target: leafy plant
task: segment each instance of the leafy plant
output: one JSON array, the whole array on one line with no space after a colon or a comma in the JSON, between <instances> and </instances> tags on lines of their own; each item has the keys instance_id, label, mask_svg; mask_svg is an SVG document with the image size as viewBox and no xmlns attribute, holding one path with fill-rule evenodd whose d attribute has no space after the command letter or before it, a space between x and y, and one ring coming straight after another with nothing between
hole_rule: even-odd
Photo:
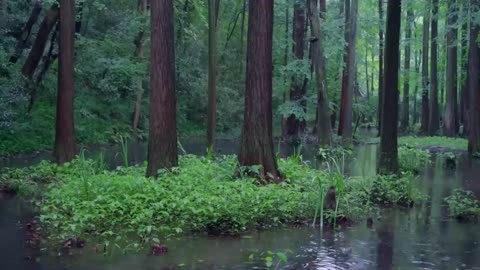
<instances>
[{"instance_id":1,"label":"leafy plant","mask_svg":"<svg viewBox=\"0 0 480 270\"><path fill-rule=\"evenodd\" d=\"M450 216L463 220L467 220L478 219L480 216L480 204L479 200L475 198L473 192L460 189L455 189L450 196L444 199L447 204Z\"/></svg>"},{"instance_id":2,"label":"leafy plant","mask_svg":"<svg viewBox=\"0 0 480 270\"><path fill-rule=\"evenodd\" d=\"M400 169L403 171L417 173L423 168L431 162L431 155L429 151L416 148L408 145L398 147L398 156Z\"/></svg>"}]
</instances>

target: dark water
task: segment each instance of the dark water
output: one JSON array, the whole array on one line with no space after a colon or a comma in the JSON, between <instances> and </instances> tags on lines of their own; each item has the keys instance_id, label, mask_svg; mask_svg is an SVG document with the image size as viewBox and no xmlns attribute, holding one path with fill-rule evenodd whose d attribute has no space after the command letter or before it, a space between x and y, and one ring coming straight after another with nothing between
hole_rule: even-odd
<instances>
[{"instance_id":1,"label":"dark water","mask_svg":"<svg viewBox=\"0 0 480 270\"><path fill-rule=\"evenodd\" d=\"M19 227L19 221L27 220L31 213L27 206L18 199L13 198L0 200L0 270L19 269L74 269L113 269L117 270L142 269L264 269L265 251L282 252L289 250L287 264L282 265L277 269L480 269L480 224L462 223L448 218L443 199L455 188L463 187L471 190L480 196L480 163L462 158L456 171L450 171L443 168L441 159L437 158L435 163L423 171L419 177L417 186L430 197L425 203L416 205L413 209L386 209L381 211L381 219L375 220L372 228L367 228L366 224L359 224L336 232L311 228L285 228L247 234L240 238L195 236L171 239L165 243L169 249L168 254L160 257L144 255L121 255L117 252L107 258L89 249L82 250L83 255L55 257L37 256L24 247L24 234ZM351 164L349 173L368 175L375 173L377 145L367 145L356 148L356 161ZM143 162L145 155L145 146L132 144L129 149L130 162L135 163ZM48 155L35 157L5 160L0 165L17 166L31 165ZM202 141L191 140L182 142L187 153L203 154L204 150ZM106 160L114 166L122 164L122 159L116 153L119 148L113 147L104 150ZM236 152L235 142L226 140L217 144L219 151L225 154L231 154ZM316 151L312 146L303 149L306 159L311 158ZM89 149L86 156L94 156L98 154L99 149ZM281 151L284 155L293 150L283 146ZM34 260L30 261L23 259L27 253Z\"/></svg>"}]
</instances>

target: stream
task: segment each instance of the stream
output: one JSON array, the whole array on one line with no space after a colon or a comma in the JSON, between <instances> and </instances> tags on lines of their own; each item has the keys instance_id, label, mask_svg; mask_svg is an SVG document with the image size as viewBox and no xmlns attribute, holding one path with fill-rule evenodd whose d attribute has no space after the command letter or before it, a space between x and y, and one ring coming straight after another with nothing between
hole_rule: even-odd
<instances>
[{"instance_id":1,"label":"stream","mask_svg":"<svg viewBox=\"0 0 480 270\"><path fill-rule=\"evenodd\" d=\"M423 203L417 204L411 209L383 209L380 213L381 218L375 220L370 228L363 222L352 227L334 231L329 229L288 227L247 233L241 237L184 236L173 238L165 242L168 247L168 253L158 257L142 254L124 255L118 252L106 257L87 247L72 256L48 256L39 251L28 250L24 244L26 235L20 225L34 215L26 203L15 197L0 197L0 270L20 269L31 270L89 269L93 270L108 269L122 270L136 269L265 269L266 251L287 252L288 263L280 265L278 269L480 269L480 224L464 223L449 218L443 199L455 188L465 188L480 196L480 161L471 160L464 154L459 160L456 170L446 170L440 157L434 157L434 162L419 174L416 185L429 198ZM356 159L348 166L350 174L375 174L378 146L373 144L355 147ZM118 146L86 148L85 153L86 157L96 157L102 152L107 163L113 168L123 163ZM32 155L0 159L0 167L22 167L35 164L44 159L50 159L50 153L45 152ZM136 164L144 162L147 148L141 143L131 143L129 147L129 163ZM182 143L186 152L200 155L205 152L203 141L194 139ZM237 141L219 140L216 145L219 154L234 154L237 149ZM316 147L308 146L302 149L304 159L314 163ZM293 151L288 147L282 145L281 154L286 155Z\"/></svg>"}]
</instances>

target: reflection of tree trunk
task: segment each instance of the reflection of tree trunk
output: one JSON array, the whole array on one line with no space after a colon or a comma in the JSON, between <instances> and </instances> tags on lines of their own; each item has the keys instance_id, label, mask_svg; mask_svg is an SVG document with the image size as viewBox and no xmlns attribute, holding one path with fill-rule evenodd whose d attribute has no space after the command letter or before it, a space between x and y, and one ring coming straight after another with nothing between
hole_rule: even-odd
<instances>
[{"instance_id":1,"label":"reflection of tree trunk","mask_svg":"<svg viewBox=\"0 0 480 270\"><path fill-rule=\"evenodd\" d=\"M312 39L311 43L312 51L312 61L314 66L317 92L317 118L316 127L318 135L319 146L327 146L331 144L332 140L332 132L329 117L330 117L329 110L329 103L327 93L326 76L325 57L323 53L322 42L322 37L320 31L320 18L318 9L315 1L309 1L309 16L311 23ZM325 10L321 10L322 14L324 14Z\"/></svg>"},{"instance_id":2,"label":"reflection of tree trunk","mask_svg":"<svg viewBox=\"0 0 480 270\"><path fill-rule=\"evenodd\" d=\"M377 245L377 269L382 270L386 270L393 269L393 254L394 240L393 227L392 225L382 224L381 228L377 232L379 241ZM389 221L384 221L387 222Z\"/></svg>"},{"instance_id":3,"label":"reflection of tree trunk","mask_svg":"<svg viewBox=\"0 0 480 270\"><path fill-rule=\"evenodd\" d=\"M136 84L136 98L133 116L132 128L135 130L138 128L140 119L141 111L141 106L143 95L144 90L142 84L142 79L138 77ZM138 32L134 41L135 47L135 56L139 62L143 57L145 38L145 33L143 29ZM138 4L137 9L140 16L146 15L147 7L147 0L138 0Z\"/></svg>"},{"instance_id":4,"label":"reflection of tree trunk","mask_svg":"<svg viewBox=\"0 0 480 270\"><path fill-rule=\"evenodd\" d=\"M58 19L59 12L58 7L55 3L46 13L44 18L41 24L36 38L33 46L22 68L22 74L28 78L31 79L43 55L49 35Z\"/></svg>"},{"instance_id":5,"label":"reflection of tree trunk","mask_svg":"<svg viewBox=\"0 0 480 270\"><path fill-rule=\"evenodd\" d=\"M272 133L272 74L273 22L273 0L256 0L250 2L249 7L247 59L247 69L245 99L244 121L242 130L242 134L239 158L239 164L243 166L262 165L262 177L271 181L277 182L281 180L278 170L274 152Z\"/></svg>"},{"instance_id":6,"label":"reflection of tree trunk","mask_svg":"<svg viewBox=\"0 0 480 270\"><path fill-rule=\"evenodd\" d=\"M36 23L40 14L42 9L42 5L41 0L35 0L33 3L33 7L30 15L28 20L23 28L23 29L20 36L17 41L14 54L10 57L9 61L13 63L16 63L21 56L28 43L30 39L32 28Z\"/></svg>"},{"instance_id":7,"label":"reflection of tree trunk","mask_svg":"<svg viewBox=\"0 0 480 270\"><path fill-rule=\"evenodd\" d=\"M480 46L477 40L480 30L480 26L475 23L470 23L470 41L468 62L469 60L468 69L468 79L469 103L469 144L468 148L470 153L473 154L480 152L480 69ZM480 4L480 0L471 0L472 13L479 11Z\"/></svg>"},{"instance_id":8,"label":"reflection of tree trunk","mask_svg":"<svg viewBox=\"0 0 480 270\"><path fill-rule=\"evenodd\" d=\"M71 161L75 156L76 150L74 128L74 59L75 25L75 0L63 0L60 9L59 32L59 58L58 79L57 102L56 125L56 130L54 154L57 164L61 164Z\"/></svg>"}]
</instances>

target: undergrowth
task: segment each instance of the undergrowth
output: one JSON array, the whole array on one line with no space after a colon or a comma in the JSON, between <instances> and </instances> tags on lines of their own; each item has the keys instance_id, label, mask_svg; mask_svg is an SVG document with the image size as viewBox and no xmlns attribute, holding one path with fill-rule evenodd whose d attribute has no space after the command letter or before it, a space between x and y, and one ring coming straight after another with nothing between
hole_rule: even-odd
<instances>
[{"instance_id":1,"label":"undergrowth","mask_svg":"<svg viewBox=\"0 0 480 270\"><path fill-rule=\"evenodd\" d=\"M454 150L467 150L468 145L468 141L463 138L458 138L442 137L438 136L434 137L424 137L407 136L399 138L399 145L407 145L417 147L441 147L448 148Z\"/></svg>"},{"instance_id":2,"label":"undergrowth","mask_svg":"<svg viewBox=\"0 0 480 270\"><path fill-rule=\"evenodd\" d=\"M477 220L480 216L480 201L474 196L473 192L460 189L455 189L450 196L444 199L447 204L449 211L450 216L454 217L461 220Z\"/></svg>"}]
</instances>

